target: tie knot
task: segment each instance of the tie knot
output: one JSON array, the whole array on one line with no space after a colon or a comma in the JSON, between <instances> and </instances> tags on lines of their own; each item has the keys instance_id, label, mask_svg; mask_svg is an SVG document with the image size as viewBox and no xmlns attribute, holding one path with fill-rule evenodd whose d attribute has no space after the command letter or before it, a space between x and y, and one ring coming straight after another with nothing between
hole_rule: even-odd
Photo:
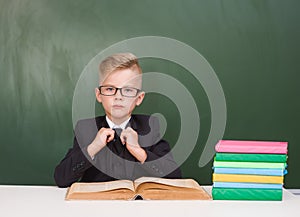
<instances>
[{"instance_id":1,"label":"tie knot","mask_svg":"<svg viewBox=\"0 0 300 217\"><path fill-rule=\"evenodd\" d=\"M122 128L116 128L112 129L114 130L119 137L120 137L122 130Z\"/></svg>"}]
</instances>

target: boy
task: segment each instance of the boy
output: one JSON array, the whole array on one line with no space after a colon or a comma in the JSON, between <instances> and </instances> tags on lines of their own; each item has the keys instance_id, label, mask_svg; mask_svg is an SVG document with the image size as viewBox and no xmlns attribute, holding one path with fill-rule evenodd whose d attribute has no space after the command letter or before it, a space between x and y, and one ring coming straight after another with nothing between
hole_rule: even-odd
<instances>
[{"instance_id":1,"label":"boy","mask_svg":"<svg viewBox=\"0 0 300 217\"><path fill-rule=\"evenodd\" d=\"M73 147L68 152L64 158L56 168L54 176L56 183L59 187L67 187L79 180L83 182L93 182L110 181L120 179L127 179L132 180L144 176L150 176L172 178L181 178L181 173L171 154L169 144L160 138L158 119L145 115L132 115L134 108L142 103L145 93L141 91L142 81L141 77L142 72L137 59L132 53L120 53L107 57L100 65L100 76L99 87L95 89L95 93L97 101L102 104L106 115L91 119L79 120L75 128L75 135Z\"/></svg>"}]
</instances>

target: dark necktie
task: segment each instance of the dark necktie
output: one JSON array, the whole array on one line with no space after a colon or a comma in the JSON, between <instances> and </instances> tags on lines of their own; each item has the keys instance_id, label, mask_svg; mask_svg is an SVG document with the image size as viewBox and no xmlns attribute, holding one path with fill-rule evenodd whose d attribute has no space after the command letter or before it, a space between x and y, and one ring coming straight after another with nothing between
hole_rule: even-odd
<instances>
[{"instance_id":1,"label":"dark necktie","mask_svg":"<svg viewBox=\"0 0 300 217\"><path fill-rule=\"evenodd\" d=\"M122 130L121 128L113 128L114 132L115 130L115 135L113 141L114 150L115 149L117 154L120 156L122 156L124 153L124 148L125 148L123 144L121 142L120 137Z\"/></svg>"},{"instance_id":2,"label":"dark necktie","mask_svg":"<svg viewBox=\"0 0 300 217\"><path fill-rule=\"evenodd\" d=\"M114 128L114 130L119 137L120 137L122 130L122 128Z\"/></svg>"}]
</instances>

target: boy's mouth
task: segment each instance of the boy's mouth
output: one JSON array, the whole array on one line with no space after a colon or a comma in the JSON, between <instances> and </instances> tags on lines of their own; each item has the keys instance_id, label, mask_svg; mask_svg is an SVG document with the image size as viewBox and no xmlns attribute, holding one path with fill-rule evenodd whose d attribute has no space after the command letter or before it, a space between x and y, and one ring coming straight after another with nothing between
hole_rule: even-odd
<instances>
[{"instance_id":1,"label":"boy's mouth","mask_svg":"<svg viewBox=\"0 0 300 217\"><path fill-rule=\"evenodd\" d=\"M125 107L122 105L113 105L113 108L116 109L121 109Z\"/></svg>"}]
</instances>

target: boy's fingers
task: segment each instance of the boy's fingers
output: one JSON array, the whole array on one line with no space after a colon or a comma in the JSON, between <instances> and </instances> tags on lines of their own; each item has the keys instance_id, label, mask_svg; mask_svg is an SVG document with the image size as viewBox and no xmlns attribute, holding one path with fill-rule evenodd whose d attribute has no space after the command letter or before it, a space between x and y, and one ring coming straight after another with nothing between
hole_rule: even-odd
<instances>
[{"instance_id":1,"label":"boy's fingers","mask_svg":"<svg viewBox=\"0 0 300 217\"><path fill-rule=\"evenodd\" d=\"M108 135L107 138L107 142L109 142L113 140L114 136L112 135Z\"/></svg>"},{"instance_id":2,"label":"boy's fingers","mask_svg":"<svg viewBox=\"0 0 300 217\"><path fill-rule=\"evenodd\" d=\"M107 136L107 142L109 142L113 140L114 138L115 132L113 130L109 129L108 129L106 133L108 134L106 134Z\"/></svg>"},{"instance_id":3,"label":"boy's fingers","mask_svg":"<svg viewBox=\"0 0 300 217\"><path fill-rule=\"evenodd\" d=\"M129 132L135 132L131 127L127 127L125 130L125 132L131 133Z\"/></svg>"},{"instance_id":4,"label":"boy's fingers","mask_svg":"<svg viewBox=\"0 0 300 217\"><path fill-rule=\"evenodd\" d=\"M121 141L123 145L126 143L127 134L128 133L124 131L126 130L122 131L121 135L120 136Z\"/></svg>"}]
</instances>

